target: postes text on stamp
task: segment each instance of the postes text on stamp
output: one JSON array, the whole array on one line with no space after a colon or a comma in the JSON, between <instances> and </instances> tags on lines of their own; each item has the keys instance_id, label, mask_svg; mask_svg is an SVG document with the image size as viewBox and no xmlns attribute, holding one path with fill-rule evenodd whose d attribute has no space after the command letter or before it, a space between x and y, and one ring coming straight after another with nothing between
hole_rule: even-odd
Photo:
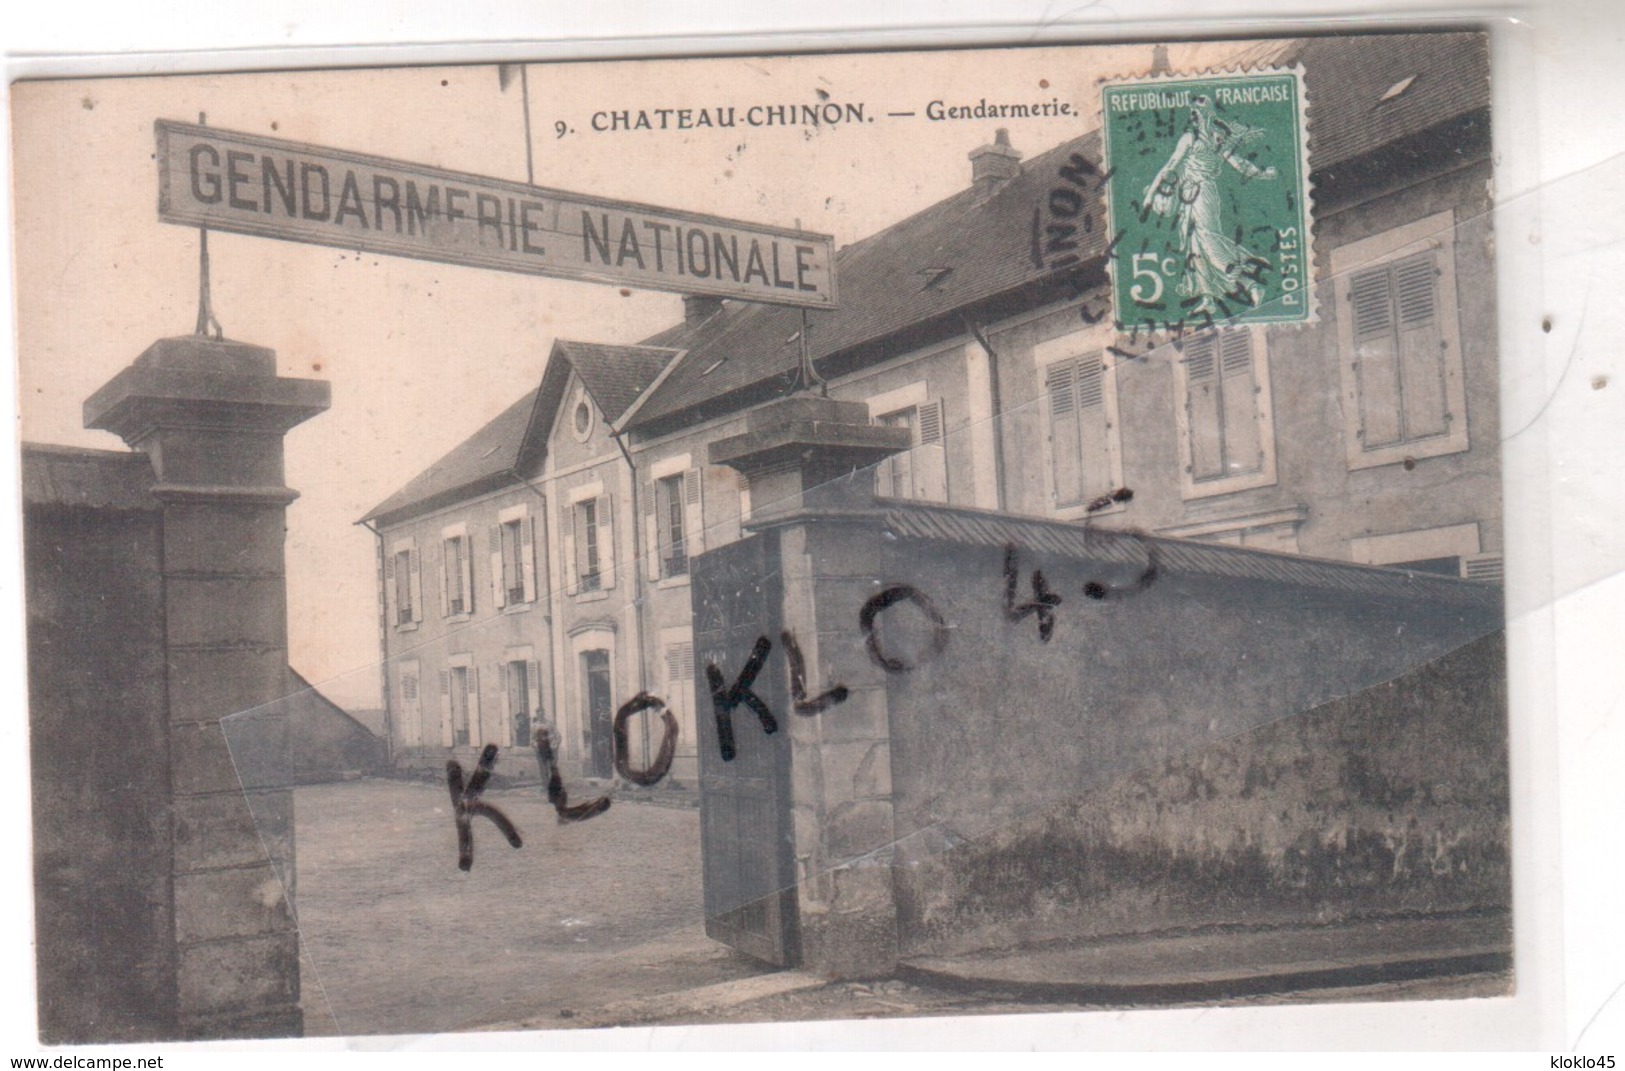
<instances>
[{"instance_id":1,"label":"postes text on stamp","mask_svg":"<svg viewBox=\"0 0 1625 1071\"><path fill-rule=\"evenodd\" d=\"M1313 319L1305 99L1301 72L1294 68L1112 83L1103 87L1103 125L1113 247L1111 261L1116 325L1124 332L1180 332L1209 325L1307 322Z\"/></svg>"}]
</instances>

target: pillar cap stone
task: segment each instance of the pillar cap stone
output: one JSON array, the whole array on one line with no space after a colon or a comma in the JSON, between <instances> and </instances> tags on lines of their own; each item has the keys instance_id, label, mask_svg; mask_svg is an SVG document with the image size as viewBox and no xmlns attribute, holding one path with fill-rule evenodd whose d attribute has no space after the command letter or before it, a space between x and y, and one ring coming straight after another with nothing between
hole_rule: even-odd
<instances>
[{"instance_id":1,"label":"pillar cap stone","mask_svg":"<svg viewBox=\"0 0 1625 1071\"><path fill-rule=\"evenodd\" d=\"M160 340L84 402L84 426L111 431L133 445L158 427L175 424L203 425L266 432L283 432L326 410L330 404L330 385L325 381L277 377L274 350L244 343L190 336Z\"/></svg>"},{"instance_id":2,"label":"pillar cap stone","mask_svg":"<svg viewBox=\"0 0 1625 1071\"><path fill-rule=\"evenodd\" d=\"M907 428L871 424L866 404L807 395L782 398L747 413L746 432L710 443L708 450L710 464L733 467L749 478L752 474L795 467L817 468L822 474L834 470L853 471L876 463L887 457L910 448L913 436Z\"/></svg>"}]
</instances>

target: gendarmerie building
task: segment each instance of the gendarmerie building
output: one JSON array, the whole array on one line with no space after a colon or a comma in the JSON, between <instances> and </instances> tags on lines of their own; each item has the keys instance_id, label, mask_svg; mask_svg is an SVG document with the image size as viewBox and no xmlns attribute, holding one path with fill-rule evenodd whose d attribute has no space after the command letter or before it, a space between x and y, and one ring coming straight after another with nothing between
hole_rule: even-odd
<instances>
[{"instance_id":1,"label":"gendarmerie building","mask_svg":"<svg viewBox=\"0 0 1625 1071\"><path fill-rule=\"evenodd\" d=\"M683 322L637 345L555 340L541 384L363 518L378 534L383 683L395 764L438 768L451 755L467 764L485 744L527 748L540 721L553 726L568 777L611 777L613 712L639 691L660 695L677 715L681 733L669 785L692 787L697 776L696 678L688 563L748 531L753 502L735 470L707 464L707 445L743 432L749 411L804 386L802 348L833 399L866 402L872 422L909 429L914 448L875 467L879 495L1299 555L1500 581L1501 532L1488 73L1484 38L1467 34L1297 41L1248 58L1259 64L1302 64L1309 93L1318 323L1191 332L1168 344L1124 343L1110 313L1104 226L1076 229L1060 259L1035 214L1075 157L1100 162L1099 131L1028 156L1003 132L970 153L969 182L961 192L839 252L840 309L808 314L772 306L690 297Z\"/></svg>"}]
</instances>

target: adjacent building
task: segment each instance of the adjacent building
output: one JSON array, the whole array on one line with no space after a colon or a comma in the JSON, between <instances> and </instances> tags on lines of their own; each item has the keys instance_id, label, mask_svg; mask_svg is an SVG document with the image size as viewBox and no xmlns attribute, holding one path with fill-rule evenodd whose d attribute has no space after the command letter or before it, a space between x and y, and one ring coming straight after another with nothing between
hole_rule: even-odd
<instances>
[{"instance_id":1,"label":"adjacent building","mask_svg":"<svg viewBox=\"0 0 1625 1071\"><path fill-rule=\"evenodd\" d=\"M876 466L877 493L891 497L1308 556L1499 581L1502 544L1488 65L1482 34L1310 39L1281 46L1256 62L1303 65L1310 103L1318 321L1310 326L1219 329L1156 344L1125 342L1111 321L1103 225L1055 235L1036 211L1079 160L1100 163L1098 131L1025 159L1004 132L970 154L970 183L960 193L839 252L842 307L824 313L689 297L683 322L635 346L556 341L540 385L362 519L377 532L383 686L395 764L437 766L453 755L468 763L483 745L526 748L541 723L555 729L567 774L610 778L613 711L640 691L661 695L677 715L681 735L669 785L692 788L698 776L691 559L746 533L754 504L737 472L707 464L709 443L744 432L747 412L800 388L809 362L833 399L865 402L873 422L909 429L914 448Z\"/></svg>"}]
</instances>

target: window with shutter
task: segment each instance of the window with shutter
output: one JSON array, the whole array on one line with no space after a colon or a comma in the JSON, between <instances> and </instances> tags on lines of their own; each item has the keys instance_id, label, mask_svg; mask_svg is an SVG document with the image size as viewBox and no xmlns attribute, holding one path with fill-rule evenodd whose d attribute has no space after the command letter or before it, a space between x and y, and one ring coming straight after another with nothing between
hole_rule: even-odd
<instances>
[{"instance_id":1,"label":"window with shutter","mask_svg":"<svg viewBox=\"0 0 1625 1071\"><path fill-rule=\"evenodd\" d=\"M400 626L413 624L415 620L412 579L412 552L408 549L401 549L392 556L392 566L388 571L393 574L395 612L395 625Z\"/></svg>"},{"instance_id":2,"label":"window with shutter","mask_svg":"<svg viewBox=\"0 0 1625 1071\"><path fill-rule=\"evenodd\" d=\"M598 499L594 498L578 503L575 507L575 542L577 574L577 587L580 592L590 592L600 590L602 581L599 533Z\"/></svg>"},{"instance_id":3,"label":"window with shutter","mask_svg":"<svg viewBox=\"0 0 1625 1071\"><path fill-rule=\"evenodd\" d=\"M685 525L684 529L687 554L690 558L704 551L706 538L703 510L702 470L696 467L685 470L683 477Z\"/></svg>"},{"instance_id":4,"label":"window with shutter","mask_svg":"<svg viewBox=\"0 0 1625 1071\"><path fill-rule=\"evenodd\" d=\"M509 724L511 746L520 747L529 745L532 739L532 721L530 663L522 658L507 662L504 678L504 714Z\"/></svg>"},{"instance_id":5,"label":"window with shutter","mask_svg":"<svg viewBox=\"0 0 1625 1071\"><path fill-rule=\"evenodd\" d=\"M655 494L660 560L660 577L686 576L688 570L688 558L685 534L686 499L684 492L684 476L679 474L659 479L656 483Z\"/></svg>"},{"instance_id":6,"label":"window with shutter","mask_svg":"<svg viewBox=\"0 0 1625 1071\"><path fill-rule=\"evenodd\" d=\"M471 594L468 573L469 557L466 537L458 535L445 539L442 545L442 564L441 573L445 612L449 615L461 615L471 611Z\"/></svg>"},{"instance_id":7,"label":"window with shutter","mask_svg":"<svg viewBox=\"0 0 1625 1071\"><path fill-rule=\"evenodd\" d=\"M500 545L504 594L505 602L510 605L526 601L526 595L522 554L524 517L503 521L500 527Z\"/></svg>"},{"instance_id":8,"label":"window with shutter","mask_svg":"<svg viewBox=\"0 0 1625 1071\"><path fill-rule=\"evenodd\" d=\"M398 624L398 593L396 585L396 563L394 553L384 554L383 561L383 584L385 604L384 611L384 620L390 624Z\"/></svg>"},{"instance_id":9,"label":"window with shutter","mask_svg":"<svg viewBox=\"0 0 1625 1071\"><path fill-rule=\"evenodd\" d=\"M1077 361L1067 360L1050 365L1045 371L1045 388L1048 400L1050 453L1055 505L1062 508L1084 504L1084 498L1081 462L1081 420L1078 408L1076 383Z\"/></svg>"},{"instance_id":10,"label":"window with shutter","mask_svg":"<svg viewBox=\"0 0 1625 1071\"><path fill-rule=\"evenodd\" d=\"M876 493L884 497L909 498L913 493L913 450L911 449L888 457L876 467ZM917 416L917 407L911 407L882 414L876 417L876 422L882 426L907 428L910 432L911 443L918 443Z\"/></svg>"},{"instance_id":11,"label":"window with shutter","mask_svg":"<svg viewBox=\"0 0 1625 1071\"><path fill-rule=\"evenodd\" d=\"M1117 432L1110 415L1115 400L1108 397L1113 387L1101 353L1095 352L1049 364L1043 372L1049 435L1052 500L1057 509L1077 508L1111 491L1117 480Z\"/></svg>"},{"instance_id":12,"label":"window with shutter","mask_svg":"<svg viewBox=\"0 0 1625 1071\"><path fill-rule=\"evenodd\" d=\"M400 741L404 746L413 747L420 746L422 742L421 706L418 663L414 660L401 663L397 668L399 684L400 705L395 730Z\"/></svg>"},{"instance_id":13,"label":"window with shutter","mask_svg":"<svg viewBox=\"0 0 1625 1071\"><path fill-rule=\"evenodd\" d=\"M1468 448L1453 262L1454 218L1448 211L1333 250L1330 257L1338 288L1338 331L1347 359L1341 363L1349 466L1362 468L1457 452Z\"/></svg>"},{"instance_id":14,"label":"window with shutter","mask_svg":"<svg viewBox=\"0 0 1625 1071\"><path fill-rule=\"evenodd\" d=\"M1184 485L1187 498L1241 489L1272 480L1273 454L1262 348L1252 329L1201 332L1181 343L1178 365L1183 394L1182 449L1186 467Z\"/></svg>"},{"instance_id":15,"label":"window with shutter","mask_svg":"<svg viewBox=\"0 0 1625 1071\"><path fill-rule=\"evenodd\" d=\"M616 581L616 561L617 549L613 529L614 499L607 494L598 496L596 509L599 553L599 564L600 588L605 589L614 588Z\"/></svg>"},{"instance_id":16,"label":"window with shutter","mask_svg":"<svg viewBox=\"0 0 1625 1071\"><path fill-rule=\"evenodd\" d=\"M527 602L534 602L537 597L537 575L535 530L536 518L527 514L521 521L521 577L523 588L523 599Z\"/></svg>"},{"instance_id":17,"label":"window with shutter","mask_svg":"<svg viewBox=\"0 0 1625 1071\"><path fill-rule=\"evenodd\" d=\"M467 746L470 742L469 699L469 669L463 666L456 666L449 669L448 692L448 700L453 746Z\"/></svg>"},{"instance_id":18,"label":"window with shutter","mask_svg":"<svg viewBox=\"0 0 1625 1071\"><path fill-rule=\"evenodd\" d=\"M423 600L421 582L421 553L414 547L409 550L410 580L411 621L414 625L422 620Z\"/></svg>"},{"instance_id":19,"label":"window with shutter","mask_svg":"<svg viewBox=\"0 0 1625 1071\"><path fill-rule=\"evenodd\" d=\"M453 725L451 702L450 671L443 669L438 672L439 688L441 699L440 707L441 711L441 733L442 745L447 747L454 746L455 740L455 732Z\"/></svg>"},{"instance_id":20,"label":"window with shutter","mask_svg":"<svg viewBox=\"0 0 1625 1071\"><path fill-rule=\"evenodd\" d=\"M874 419L882 426L907 428L910 432L911 448L885 460L876 467L876 493L882 496L926 501L948 502L945 430L943 403L939 399L880 414Z\"/></svg>"},{"instance_id":21,"label":"window with shutter","mask_svg":"<svg viewBox=\"0 0 1625 1071\"><path fill-rule=\"evenodd\" d=\"M937 400L921 406L918 411L917 438L913 468L915 499L948 503L947 462L943 401Z\"/></svg>"}]
</instances>

